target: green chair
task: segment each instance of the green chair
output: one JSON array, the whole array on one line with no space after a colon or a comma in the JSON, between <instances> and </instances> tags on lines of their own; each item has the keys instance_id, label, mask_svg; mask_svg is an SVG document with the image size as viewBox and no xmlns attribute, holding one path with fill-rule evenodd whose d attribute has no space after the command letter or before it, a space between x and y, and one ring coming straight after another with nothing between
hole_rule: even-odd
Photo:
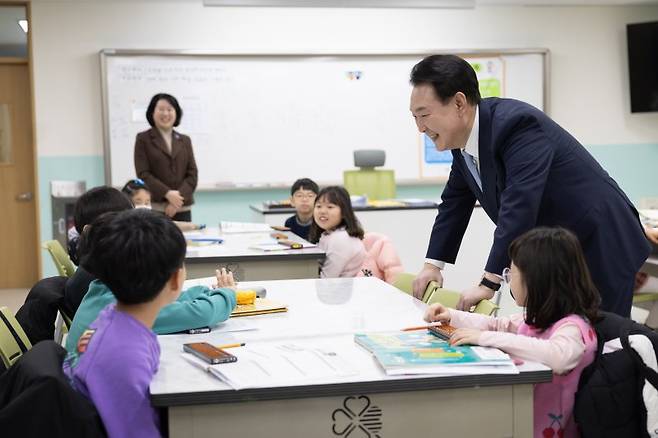
<instances>
[{"instance_id":1,"label":"green chair","mask_svg":"<svg viewBox=\"0 0 658 438\"><path fill-rule=\"evenodd\" d=\"M412 284L416 274L406 273L403 272L398 274L393 283L393 286L410 295L412 294Z\"/></svg>"},{"instance_id":2,"label":"green chair","mask_svg":"<svg viewBox=\"0 0 658 438\"><path fill-rule=\"evenodd\" d=\"M42 247L49 252L60 276L71 277L75 272L75 266L58 240L51 240L43 243Z\"/></svg>"},{"instance_id":3,"label":"green chair","mask_svg":"<svg viewBox=\"0 0 658 438\"><path fill-rule=\"evenodd\" d=\"M460 293L456 291L436 287L433 291L424 301L429 305L436 303L439 303L447 307L455 309L459 299ZM499 308L496 304L489 300L485 299L479 302L475 307L473 311L475 313L486 315L493 315Z\"/></svg>"},{"instance_id":4,"label":"green chair","mask_svg":"<svg viewBox=\"0 0 658 438\"><path fill-rule=\"evenodd\" d=\"M6 368L10 367L26 352L33 346L24 331L8 307L0 307L0 358Z\"/></svg>"},{"instance_id":5,"label":"green chair","mask_svg":"<svg viewBox=\"0 0 658 438\"><path fill-rule=\"evenodd\" d=\"M365 196L370 200L392 199L396 197L395 175L393 170L380 170L371 168L369 169L348 170L343 172L343 183L346 190L353 196Z\"/></svg>"},{"instance_id":6,"label":"green chair","mask_svg":"<svg viewBox=\"0 0 658 438\"><path fill-rule=\"evenodd\" d=\"M415 278L415 274L407 273L400 273L398 275L392 285L411 296L413 293L412 283ZM426 302L429 297L435 289L439 287L438 283L431 281L428 285L423 296L422 301Z\"/></svg>"},{"instance_id":7,"label":"green chair","mask_svg":"<svg viewBox=\"0 0 658 438\"><path fill-rule=\"evenodd\" d=\"M658 292L643 292L633 294L632 305L647 310L649 313L644 323L646 325L655 330L658 329Z\"/></svg>"}]
</instances>

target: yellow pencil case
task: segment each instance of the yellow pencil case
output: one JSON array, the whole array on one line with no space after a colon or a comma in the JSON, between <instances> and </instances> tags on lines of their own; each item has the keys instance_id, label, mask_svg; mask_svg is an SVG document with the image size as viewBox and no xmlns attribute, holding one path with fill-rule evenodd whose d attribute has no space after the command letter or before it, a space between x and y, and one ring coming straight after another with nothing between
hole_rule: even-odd
<instances>
[{"instance_id":1,"label":"yellow pencil case","mask_svg":"<svg viewBox=\"0 0 658 438\"><path fill-rule=\"evenodd\" d=\"M239 305L252 304L255 302L256 296L256 291L252 290L237 290L236 293L237 304Z\"/></svg>"}]
</instances>

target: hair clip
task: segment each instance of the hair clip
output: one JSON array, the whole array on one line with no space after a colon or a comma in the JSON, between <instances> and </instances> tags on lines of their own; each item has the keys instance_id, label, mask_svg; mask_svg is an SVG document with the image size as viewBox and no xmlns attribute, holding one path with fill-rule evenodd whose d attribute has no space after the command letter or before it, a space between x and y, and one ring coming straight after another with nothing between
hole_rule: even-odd
<instances>
[{"instance_id":1,"label":"hair clip","mask_svg":"<svg viewBox=\"0 0 658 438\"><path fill-rule=\"evenodd\" d=\"M141 179L139 178L135 178L131 181L133 182L139 185L145 186L145 182Z\"/></svg>"}]
</instances>

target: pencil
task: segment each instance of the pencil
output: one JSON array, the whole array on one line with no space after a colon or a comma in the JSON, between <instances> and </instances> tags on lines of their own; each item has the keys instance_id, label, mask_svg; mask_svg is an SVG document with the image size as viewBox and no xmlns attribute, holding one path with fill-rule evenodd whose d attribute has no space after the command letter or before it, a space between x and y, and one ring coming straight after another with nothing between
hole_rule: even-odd
<instances>
[{"instance_id":1,"label":"pencil","mask_svg":"<svg viewBox=\"0 0 658 438\"><path fill-rule=\"evenodd\" d=\"M218 346L217 347L217 348L222 349L238 347L245 346L245 343L235 343L233 344L229 344Z\"/></svg>"},{"instance_id":2,"label":"pencil","mask_svg":"<svg viewBox=\"0 0 658 438\"><path fill-rule=\"evenodd\" d=\"M440 322L436 322L424 326L410 327L401 329L401 331L409 331L424 330L428 329L432 327L440 326L443 324Z\"/></svg>"}]
</instances>

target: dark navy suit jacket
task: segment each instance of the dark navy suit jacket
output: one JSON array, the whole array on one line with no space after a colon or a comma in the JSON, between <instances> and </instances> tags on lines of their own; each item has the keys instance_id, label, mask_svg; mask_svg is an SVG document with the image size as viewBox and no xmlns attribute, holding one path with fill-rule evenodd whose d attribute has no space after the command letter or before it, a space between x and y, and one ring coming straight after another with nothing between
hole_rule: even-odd
<instances>
[{"instance_id":1,"label":"dark navy suit jacket","mask_svg":"<svg viewBox=\"0 0 658 438\"><path fill-rule=\"evenodd\" d=\"M482 192L478 187L459 150L453 150L453 164L432 231L427 257L453 264L477 199L496 226L494 241L484 270L499 274L510 262L507 252L510 242L526 231L537 226L562 226L574 232L582 244L590 270L603 299L603 309L625 314L629 313L634 276L650 252L636 209L617 184L577 140L542 112L528 104L510 99L486 98L479 105L479 157Z\"/></svg>"}]
</instances>

